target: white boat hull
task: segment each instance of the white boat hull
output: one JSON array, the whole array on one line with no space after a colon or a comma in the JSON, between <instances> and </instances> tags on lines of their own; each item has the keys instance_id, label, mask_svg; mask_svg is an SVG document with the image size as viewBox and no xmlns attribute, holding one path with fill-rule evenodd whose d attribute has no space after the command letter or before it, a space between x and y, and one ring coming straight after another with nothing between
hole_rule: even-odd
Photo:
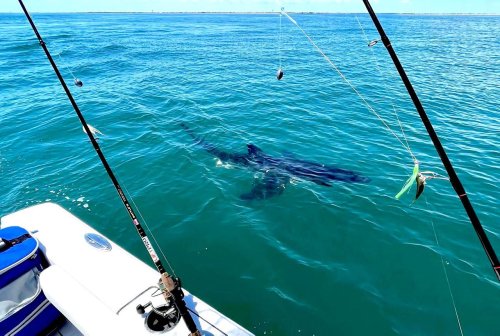
<instances>
[{"instance_id":1,"label":"white boat hull","mask_svg":"<svg viewBox=\"0 0 500 336\"><path fill-rule=\"evenodd\" d=\"M60 310L78 331L66 326L66 334L103 335L150 335L155 334L188 336L189 332L182 320L169 332L153 332L145 326L145 315L138 314L136 310L137 305L144 305L151 301L155 307L164 303L163 295L158 295L157 283L159 278L159 273L138 259L56 204L44 203L7 215L1 219L1 227L20 226L31 232L37 239L51 266L42 272L40 278L42 288L49 301ZM251 333L184 289L186 303L189 310L194 311L197 315L192 314L194 320L202 334L213 335L253 335ZM85 237L88 233L98 235L110 244L111 250L97 248L87 242Z\"/></svg>"}]
</instances>

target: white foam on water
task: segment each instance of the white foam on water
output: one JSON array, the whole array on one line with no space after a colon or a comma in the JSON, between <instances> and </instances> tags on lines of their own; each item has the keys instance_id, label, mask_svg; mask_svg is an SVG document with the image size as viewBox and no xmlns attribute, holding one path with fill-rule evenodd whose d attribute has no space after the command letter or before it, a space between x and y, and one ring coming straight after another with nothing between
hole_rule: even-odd
<instances>
[{"instance_id":1,"label":"white foam on water","mask_svg":"<svg viewBox=\"0 0 500 336\"><path fill-rule=\"evenodd\" d=\"M221 161L220 159L216 159L216 167L220 167L228 169L232 169L234 166L229 163Z\"/></svg>"}]
</instances>

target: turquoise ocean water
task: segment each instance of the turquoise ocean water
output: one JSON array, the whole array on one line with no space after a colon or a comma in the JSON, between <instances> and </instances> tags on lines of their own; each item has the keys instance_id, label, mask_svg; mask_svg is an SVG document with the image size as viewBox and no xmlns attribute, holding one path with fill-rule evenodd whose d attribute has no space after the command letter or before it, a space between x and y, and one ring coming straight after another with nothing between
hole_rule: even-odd
<instances>
[{"instance_id":1,"label":"turquoise ocean water","mask_svg":"<svg viewBox=\"0 0 500 336\"><path fill-rule=\"evenodd\" d=\"M122 185L127 189L186 288L258 335L452 335L460 332L450 290L465 335L498 335L500 286L460 203L448 181L431 179L422 197L412 205L414 189L399 202L393 198L412 171L412 157L290 21L283 19L280 42L279 15L34 14L34 19L88 122L104 133L98 141ZM0 17L0 177L0 215L49 200L63 206L143 260L150 262L138 236L24 16L4 13ZM500 173L499 136L500 20L498 16L439 16L383 15L379 16L470 197L494 247L500 251ZM378 38L368 15L292 15L399 137L403 139L399 119L410 146L424 169L446 174L383 45L369 48L366 39ZM288 155L359 172L372 180L368 185L334 182L332 188L294 179L281 196L259 201L245 202L238 196L250 190L263 173L219 163L178 126L183 121L197 134L226 151L245 152L247 143L253 143L271 155ZM285 75L281 82L274 77L281 59ZM85 83L82 89L74 86L71 72Z\"/></svg>"}]
</instances>

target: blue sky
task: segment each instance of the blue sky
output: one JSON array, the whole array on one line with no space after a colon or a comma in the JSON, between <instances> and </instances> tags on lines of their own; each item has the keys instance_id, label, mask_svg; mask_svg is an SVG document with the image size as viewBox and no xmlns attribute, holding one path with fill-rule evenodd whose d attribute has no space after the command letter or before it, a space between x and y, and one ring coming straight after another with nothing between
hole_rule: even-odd
<instances>
[{"instance_id":1,"label":"blue sky","mask_svg":"<svg viewBox=\"0 0 500 336\"><path fill-rule=\"evenodd\" d=\"M30 12L74 12L105 11L109 12L118 11L132 12L136 11L145 12L158 11L162 12L195 11L247 11L256 12L263 11L267 12L278 11L280 7L284 6L286 11L358 12L366 12L361 0L219 0L77 0L24 0ZM477 13L500 14L500 0L370 0L372 6L377 13L387 12L406 13ZM0 12L20 12L20 7L17 0L0 0Z\"/></svg>"}]
</instances>

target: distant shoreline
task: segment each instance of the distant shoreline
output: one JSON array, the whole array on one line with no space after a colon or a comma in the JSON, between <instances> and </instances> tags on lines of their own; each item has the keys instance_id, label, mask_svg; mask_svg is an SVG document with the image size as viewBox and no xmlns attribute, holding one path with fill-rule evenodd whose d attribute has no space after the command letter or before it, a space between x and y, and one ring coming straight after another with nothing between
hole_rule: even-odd
<instances>
[{"instance_id":1,"label":"distant shoreline","mask_svg":"<svg viewBox=\"0 0 500 336\"><path fill-rule=\"evenodd\" d=\"M276 15L280 12L227 12L221 11L214 12L208 11L186 12L185 11L179 12L153 12L155 11L147 12L139 12L117 11L110 12L106 11L91 11L89 12L32 12L36 14L148 14L159 15L157 14L166 15L182 15L186 14L191 15L265 15ZM376 14L391 15L404 15L427 16L500 16L500 14L494 13L399 13L381 12ZM347 15L351 14L356 15L369 15L365 12L360 13L352 12L309 12L305 11L293 12L288 12L288 14L315 15L317 14L324 15ZM24 14L21 12L0 12L0 14Z\"/></svg>"}]
</instances>

